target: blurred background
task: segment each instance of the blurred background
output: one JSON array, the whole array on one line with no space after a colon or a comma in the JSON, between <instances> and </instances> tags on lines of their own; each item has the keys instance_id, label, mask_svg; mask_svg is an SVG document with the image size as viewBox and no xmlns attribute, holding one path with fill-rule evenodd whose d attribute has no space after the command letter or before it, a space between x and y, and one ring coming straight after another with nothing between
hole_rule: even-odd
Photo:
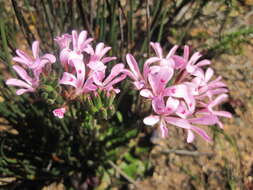
<instances>
[{"instance_id":1,"label":"blurred background","mask_svg":"<svg viewBox=\"0 0 253 190\"><path fill-rule=\"evenodd\" d=\"M197 190L206 189L221 190L226 189L231 190L244 189L253 190L253 94L253 0L114 0L0 0L0 68L1 91L5 91L4 80L9 77L11 72L10 68L13 63L11 59L15 54L15 49L29 50L33 41L37 40L41 41L41 48L43 52L52 52L57 53L57 48L54 42L54 38L63 33L70 33L74 29L80 31L86 29L96 42L102 41L113 48L109 55L117 55L120 61L125 62L125 55L130 52L138 59L140 64L153 53L150 49L149 42L160 42L164 50L168 52L171 47L176 44L180 46L178 52L182 52L184 44L190 45L192 52L200 51L204 57L210 59L217 75L221 75L228 86L230 93L229 101L223 105L223 109L232 113L234 117L230 120L224 120L224 130L219 130L215 127L210 127L207 133L212 134L214 141L209 144L200 139L191 144L185 143L180 131L171 129L168 139L158 141L151 145L144 160L148 160L152 168L144 172L140 167L132 171L128 168L124 170L137 183L145 190L160 189L160 190L173 189ZM121 112L127 109L132 111L122 114L126 125L130 122L126 121L133 116L140 122L136 122L139 126L143 117L147 112L139 100L131 98L132 106L121 104ZM99 189L136 189L128 180L121 183L108 182L104 179L100 185ZM10 124L0 112L0 132L13 132ZM41 188L47 189L65 189L59 180ZM0 173L0 184L5 184L9 181L15 180L15 176L6 178L2 169L3 174ZM145 136L146 130L144 125L140 136ZM133 96L130 91L124 98ZM7 101L0 96L0 102ZM118 179L117 175L112 181Z\"/></svg>"}]
</instances>

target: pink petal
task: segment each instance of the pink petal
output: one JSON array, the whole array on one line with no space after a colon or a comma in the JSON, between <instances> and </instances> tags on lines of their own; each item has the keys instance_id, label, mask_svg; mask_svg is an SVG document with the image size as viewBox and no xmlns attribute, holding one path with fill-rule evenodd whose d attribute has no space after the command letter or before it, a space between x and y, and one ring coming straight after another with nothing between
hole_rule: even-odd
<instances>
[{"instance_id":1,"label":"pink petal","mask_svg":"<svg viewBox=\"0 0 253 190\"><path fill-rule=\"evenodd\" d=\"M171 97L170 96L167 100L166 105L166 113L169 114L173 113L178 107L179 105L179 100L175 99Z\"/></svg>"},{"instance_id":2,"label":"pink petal","mask_svg":"<svg viewBox=\"0 0 253 190\"><path fill-rule=\"evenodd\" d=\"M203 60L197 63L196 66L200 67L204 66L212 64L211 63L211 61L209 60L205 60L207 59Z\"/></svg>"},{"instance_id":3,"label":"pink petal","mask_svg":"<svg viewBox=\"0 0 253 190\"><path fill-rule=\"evenodd\" d=\"M83 45L81 44L85 43L85 41L87 37L87 31L83 30L82 33L81 31L78 37L77 44L78 49L81 50L81 48L85 48L81 46Z\"/></svg>"},{"instance_id":4,"label":"pink petal","mask_svg":"<svg viewBox=\"0 0 253 190\"><path fill-rule=\"evenodd\" d=\"M93 80L95 84L99 86L103 86L103 84L100 78L98 73L96 72L91 76L93 76Z\"/></svg>"},{"instance_id":5,"label":"pink petal","mask_svg":"<svg viewBox=\"0 0 253 190\"><path fill-rule=\"evenodd\" d=\"M69 45L72 39L72 36L68 34L63 34L62 36L58 36L53 40L56 41L59 46L61 50L65 48L69 48Z\"/></svg>"},{"instance_id":6,"label":"pink petal","mask_svg":"<svg viewBox=\"0 0 253 190\"><path fill-rule=\"evenodd\" d=\"M83 86L83 85L85 78L85 66L83 61L79 59L75 59L71 60L71 61L74 66L76 70L77 76L77 86L79 87Z\"/></svg>"},{"instance_id":7,"label":"pink petal","mask_svg":"<svg viewBox=\"0 0 253 190\"><path fill-rule=\"evenodd\" d=\"M102 59L101 62L106 63L117 59L117 57L106 57Z\"/></svg>"},{"instance_id":8,"label":"pink petal","mask_svg":"<svg viewBox=\"0 0 253 190\"><path fill-rule=\"evenodd\" d=\"M65 49L67 48L63 49L60 53L60 61L63 67L66 67L64 66L68 64L69 55L71 51L70 49Z\"/></svg>"},{"instance_id":9,"label":"pink petal","mask_svg":"<svg viewBox=\"0 0 253 190\"><path fill-rule=\"evenodd\" d=\"M115 64L111 70L111 72L104 82L103 82L105 85L109 83L111 80L122 72L124 68L124 64L116 64L116 66Z\"/></svg>"},{"instance_id":10,"label":"pink petal","mask_svg":"<svg viewBox=\"0 0 253 190\"><path fill-rule=\"evenodd\" d=\"M70 85L76 88L77 88L76 81L77 81L76 77L72 74L65 72L64 71L62 79L59 81L59 84Z\"/></svg>"},{"instance_id":11,"label":"pink petal","mask_svg":"<svg viewBox=\"0 0 253 190\"><path fill-rule=\"evenodd\" d=\"M133 83L137 89L138 90L140 90L145 87L145 82L143 81L137 81L133 82Z\"/></svg>"},{"instance_id":12,"label":"pink petal","mask_svg":"<svg viewBox=\"0 0 253 190\"><path fill-rule=\"evenodd\" d=\"M33 55L35 59L39 58L39 42L38 41L34 41L32 45L32 49Z\"/></svg>"},{"instance_id":13,"label":"pink petal","mask_svg":"<svg viewBox=\"0 0 253 190\"><path fill-rule=\"evenodd\" d=\"M159 126L161 133L162 138L164 138L168 136L168 129L165 122L163 121L161 121Z\"/></svg>"},{"instance_id":14,"label":"pink petal","mask_svg":"<svg viewBox=\"0 0 253 190\"><path fill-rule=\"evenodd\" d=\"M207 125L213 125L217 123L217 117L214 115L210 114L206 114L206 115L196 118L188 119L189 122L194 124Z\"/></svg>"},{"instance_id":15,"label":"pink petal","mask_svg":"<svg viewBox=\"0 0 253 190\"><path fill-rule=\"evenodd\" d=\"M170 51L169 52L167 56L166 55L166 59L168 59L173 56L178 48L178 45L174 45Z\"/></svg>"},{"instance_id":16,"label":"pink petal","mask_svg":"<svg viewBox=\"0 0 253 190\"><path fill-rule=\"evenodd\" d=\"M106 47L104 48L103 48L99 55L101 59L111 48L112 47Z\"/></svg>"},{"instance_id":17,"label":"pink petal","mask_svg":"<svg viewBox=\"0 0 253 190\"><path fill-rule=\"evenodd\" d=\"M13 57L12 61L13 59L13 61L18 63L25 64L27 66L31 64L30 61L29 61L26 59L25 59L18 57Z\"/></svg>"},{"instance_id":18,"label":"pink petal","mask_svg":"<svg viewBox=\"0 0 253 190\"><path fill-rule=\"evenodd\" d=\"M153 98L152 103L152 107L154 111L158 114L164 114L166 108L165 105L163 97L157 96Z\"/></svg>"},{"instance_id":19,"label":"pink petal","mask_svg":"<svg viewBox=\"0 0 253 190\"><path fill-rule=\"evenodd\" d=\"M188 122L187 120L174 117L165 117L166 122L176 126L179 127L187 129L190 129L191 127L191 126Z\"/></svg>"},{"instance_id":20,"label":"pink petal","mask_svg":"<svg viewBox=\"0 0 253 190\"><path fill-rule=\"evenodd\" d=\"M213 111L213 115L214 113L215 115L228 118L232 118L232 114L228 112L224 111Z\"/></svg>"},{"instance_id":21,"label":"pink petal","mask_svg":"<svg viewBox=\"0 0 253 190\"><path fill-rule=\"evenodd\" d=\"M220 95L213 101L207 106L210 108L212 108L217 105L224 101L228 98L228 95L226 94L222 94Z\"/></svg>"},{"instance_id":22,"label":"pink petal","mask_svg":"<svg viewBox=\"0 0 253 190\"><path fill-rule=\"evenodd\" d=\"M113 86L113 85L118 83L126 78L126 75L124 74L120 75L122 76L117 77L105 86L105 88L107 88Z\"/></svg>"},{"instance_id":23,"label":"pink petal","mask_svg":"<svg viewBox=\"0 0 253 190\"><path fill-rule=\"evenodd\" d=\"M46 54L42 56L41 59L46 59L51 63L55 63L56 61L56 57L54 55L50 54Z\"/></svg>"},{"instance_id":24,"label":"pink petal","mask_svg":"<svg viewBox=\"0 0 253 190\"><path fill-rule=\"evenodd\" d=\"M186 60L181 57L176 55L173 55L172 58L174 60L175 64L175 69L181 69L185 68L185 67L187 63L188 62L184 61Z\"/></svg>"},{"instance_id":25,"label":"pink petal","mask_svg":"<svg viewBox=\"0 0 253 190\"><path fill-rule=\"evenodd\" d=\"M53 112L54 116L59 118L62 119L63 118L66 111L66 108L62 107L64 108L60 108L53 110Z\"/></svg>"},{"instance_id":26,"label":"pink petal","mask_svg":"<svg viewBox=\"0 0 253 190\"><path fill-rule=\"evenodd\" d=\"M159 62L161 59L157 57L151 57L147 59L144 64L145 65L149 66L151 64L157 62Z\"/></svg>"},{"instance_id":27,"label":"pink petal","mask_svg":"<svg viewBox=\"0 0 253 190\"><path fill-rule=\"evenodd\" d=\"M73 49L74 51L78 51L78 45L77 47L78 40L78 36L77 31L73 30L72 33L72 39Z\"/></svg>"},{"instance_id":28,"label":"pink petal","mask_svg":"<svg viewBox=\"0 0 253 190\"><path fill-rule=\"evenodd\" d=\"M173 69L169 67L166 69L162 69L162 67L158 67L160 68L159 72L153 73L155 74L150 74L148 78L149 82L154 94L157 95L159 95L164 92L164 90L169 80L172 78L174 70Z\"/></svg>"},{"instance_id":29,"label":"pink petal","mask_svg":"<svg viewBox=\"0 0 253 190\"><path fill-rule=\"evenodd\" d=\"M32 79L23 68L17 65L14 65L13 68L21 78L27 82L28 84L32 86Z\"/></svg>"},{"instance_id":30,"label":"pink petal","mask_svg":"<svg viewBox=\"0 0 253 190\"><path fill-rule=\"evenodd\" d=\"M13 78L9 79L6 81L7 86L8 85L13 86L23 87L28 89L32 89L32 87L28 84L24 82L21 80Z\"/></svg>"},{"instance_id":31,"label":"pink petal","mask_svg":"<svg viewBox=\"0 0 253 190\"><path fill-rule=\"evenodd\" d=\"M34 89L20 89L16 91L17 96L18 95L21 95L27 92L33 92L36 90Z\"/></svg>"},{"instance_id":32,"label":"pink petal","mask_svg":"<svg viewBox=\"0 0 253 190\"><path fill-rule=\"evenodd\" d=\"M88 62L90 63L86 65L92 70L95 71L103 71L103 73L106 69L106 67L103 62L99 61L90 61L92 62Z\"/></svg>"},{"instance_id":33,"label":"pink petal","mask_svg":"<svg viewBox=\"0 0 253 190\"><path fill-rule=\"evenodd\" d=\"M202 55L198 52L197 52L193 54L188 63L190 65L194 65L197 61Z\"/></svg>"},{"instance_id":34,"label":"pink petal","mask_svg":"<svg viewBox=\"0 0 253 190\"><path fill-rule=\"evenodd\" d=\"M190 128L197 133L203 138L205 138L203 139L209 142L212 141L210 137L208 135L203 129L193 126Z\"/></svg>"},{"instance_id":35,"label":"pink petal","mask_svg":"<svg viewBox=\"0 0 253 190\"><path fill-rule=\"evenodd\" d=\"M156 54L159 58L162 58L163 56L162 49L159 43L150 42L151 47L153 48Z\"/></svg>"},{"instance_id":36,"label":"pink petal","mask_svg":"<svg viewBox=\"0 0 253 190\"><path fill-rule=\"evenodd\" d=\"M192 74L192 75L197 77L204 78L204 72L201 68L195 67L194 71L190 73Z\"/></svg>"},{"instance_id":37,"label":"pink petal","mask_svg":"<svg viewBox=\"0 0 253 190\"><path fill-rule=\"evenodd\" d=\"M139 79L142 78L141 75L138 65L136 61L132 55L131 54L127 54L126 56L127 64L129 65L130 69L132 72L136 77L137 78Z\"/></svg>"},{"instance_id":38,"label":"pink petal","mask_svg":"<svg viewBox=\"0 0 253 190\"><path fill-rule=\"evenodd\" d=\"M138 81L138 79L130 70L126 69L125 68L122 72L124 73L133 80Z\"/></svg>"},{"instance_id":39,"label":"pink petal","mask_svg":"<svg viewBox=\"0 0 253 190\"><path fill-rule=\"evenodd\" d=\"M188 133L187 138L187 143L192 143L194 141L195 137L194 133L190 130L187 130Z\"/></svg>"},{"instance_id":40,"label":"pink petal","mask_svg":"<svg viewBox=\"0 0 253 190\"><path fill-rule=\"evenodd\" d=\"M144 119L143 121L145 125L149 125L152 126L159 122L160 118L160 117L155 115L151 115L145 118Z\"/></svg>"},{"instance_id":41,"label":"pink petal","mask_svg":"<svg viewBox=\"0 0 253 190\"><path fill-rule=\"evenodd\" d=\"M211 79L214 74L214 70L210 68L209 67L206 71L205 76L205 82L207 82Z\"/></svg>"},{"instance_id":42,"label":"pink petal","mask_svg":"<svg viewBox=\"0 0 253 190\"><path fill-rule=\"evenodd\" d=\"M89 77L86 81L83 87L83 93L88 93L88 92L97 90L97 88L93 83L93 78L91 77Z\"/></svg>"},{"instance_id":43,"label":"pink petal","mask_svg":"<svg viewBox=\"0 0 253 190\"><path fill-rule=\"evenodd\" d=\"M27 62L27 64L32 62L33 60L30 56L23 51L21 50L16 50L17 55L22 59Z\"/></svg>"},{"instance_id":44,"label":"pink petal","mask_svg":"<svg viewBox=\"0 0 253 190\"><path fill-rule=\"evenodd\" d=\"M224 88L218 88L220 89L211 90L207 91L212 95L214 95L226 93L228 92L228 90Z\"/></svg>"},{"instance_id":45,"label":"pink petal","mask_svg":"<svg viewBox=\"0 0 253 190\"><path fill-rule=\"evenodd\" d=\"M100 56L105 45L103 45L105 44L101 42L96 46L95 50L95 54L99 56L99 57L103 57L101 56ZM109 51L109 50L108 49L108 51Z\"/></svg>"},{"instance_id":46,"label":"pink petal","mask_svg":"<svg viewBox=\"0 0 253 190\"><path fill-rule=\"evenodd\" d=\"M140 95L146 98L151 98L149 99L153 98L153 95L151 91L147 89L143 89L140 91Z\"/></svg>"},{"instance_id":47,"label":"pink petal","mask_svg":"<svg viewBox=\"0 0 253 190\"><path fill-rule=\"evenodd\" d=\"M184 56L183 56L185 60L188 60L189 59L190 49L189 51L189 46L185 45L184 48Z\"/></svg>"},{"instance_id":48,"label":"pink petal","mask_svg":"<svg viewBox=\"0 0 253 190\"><path fill-rule=\"evenodd\" d=\"M184 119L186 119L190 114L191 116L191 112L188 110L186 105L184 101L181 101L176 111L176 114L180 117Z\"/></svg>"}]
</instances>

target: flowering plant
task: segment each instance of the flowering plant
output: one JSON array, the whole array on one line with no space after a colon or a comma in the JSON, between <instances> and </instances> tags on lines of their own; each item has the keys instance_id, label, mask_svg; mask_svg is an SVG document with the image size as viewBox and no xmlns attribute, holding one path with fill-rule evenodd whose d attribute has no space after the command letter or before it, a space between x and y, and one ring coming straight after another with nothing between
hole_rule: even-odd
<instances>
[{"instance_id":1,"label":"flowering plant","mask_svg":"<svg viewBox=\"0 0 253 190\"><path fill-rule=\"evenodd\" d=\"M218 111L213 109L228 97L226 85L221 81L221 77L211 81L215 71L208 67L205 71L204 66L211 65L210 61L205 59L200 61L201 55L197 52L190 57L189 47L185 45L183 56L175 54L179 46L174 46L164 58L160 43L149 43L155 52L156 56L148 58L143 65L143 72L140 71L140 65L130 53L125 56L129 70L124 63L117 63L112 66L108 64L117 58L106 55L111 48L101 42L94 46L86 31L79 32L80 34L73 30L71 34L64 34L55 38L55 42L59 45L59 56L51 54L39 55L39 41L33 42L32 47L33 57L20 50L16 50L17 56L12 59L17 63L13 67L19 78L11 78L6 81L6 85L17 87L16 94L20 96L26 94L30 103L24 111L24 123L15 122L11 123L18 132L31 139L36 138L35 144L41 145L41 150L34 148L33 153L40 156L28 159L23 149L28 147L29 140L19 145L20 139L15 141L14 145L23 151L18 154L22 155L22 164L15 160L14 165L7 173L16 170L20 170L21 178L38 179L42 174L35 169L39 165L49 178L61 175L65 178L71 176L79 180L78 185L96 186L99 180L93 176L104 176L109 167L107 161L116 160L120 152L120 148L125 146L130 139L138 136L136 125L132 124L127 128L122 127L122 115L118 109L116 96L120 94L119 83L129 77L132 81L134 87L140 95L152 103L152 113L143 120L144 124L154 126L154 134L164 138L168 136L170 125L182 128L187 131L187 142L191 143L194 139L194 133L198 134L207 141L212 141L207 133L197 125L212 125L217 124L222 128L219 117L231 117L231 114L225 111ZM134 159L132 167L139 171L138 166L143 163L138 162L128 154L124 154L126 160L131 163ZM5 152L11 157L11 149L5 148ZM29 171L22 168L28 163ZM12 114L8 111L5 118ZM43 153L45 159L39 159ZM7 162L11 162L10 158L6 158ZM7 140L12 140L17 137L12 137ZM100 170L103 175L97 174ZM82 166L79 165L82 159ZM32 109L34 113L28 111ZM39 119L43 122L38 123Z\"/></svg>"},{"instance_id":2,"label":"flowering plant","mask_svg":"<svg viewBox=\"0 0 253 190\"><path fill-rule=\"evenodd\" d=\"M197 52L190 57L189 50L189 46L185 46L183 56L176 55L176 51L179 46L174 46L167 55L166 57L163 57L162 49L159 43L155 43L151 42L150 44L156 53L156 57L151 57L144 62L143 73L140 72L138 64L132 55L128 54L126 57L130 70L125 71L134 82L133 83L136 89L140 91L140 95L148 99L152 102L153 114L152 114L144 119L144 124L153 126L157 125L159 132L156 133L163 137L168 136L168 124L187 130L187 142L190 143L194 140L194 131L207 141L211 141L211 139L203 129L202 129L192 124L209 125L218 124L221 129L223 126L218 117L225 117L230 118L232 117L230 113L225 111L215 111L213 108L228 98L226 85L222 82L220 77L212 81L210 81L214 74L214 70L209 67L205 72L203 66L211 65L211 61L205 59L200 61L201 54Z\"/></svg>"}]
</instances>

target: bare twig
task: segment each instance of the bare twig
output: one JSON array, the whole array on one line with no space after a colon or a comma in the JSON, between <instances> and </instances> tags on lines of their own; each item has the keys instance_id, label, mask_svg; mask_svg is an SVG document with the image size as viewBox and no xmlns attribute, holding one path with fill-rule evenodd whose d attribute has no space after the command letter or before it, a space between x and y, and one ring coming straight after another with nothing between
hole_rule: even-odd
<instances>
[{"instance_id":1,"label":"bare twig","mask_svg":"<svg viewBox=\"0 0 253 190\"><path fill-rule=\"evenodd\" d=\"M12 5L14 9L15 15L21 28L23 33L26 38L27 41L30 47L32 45L32 41L36 40L35 39L35 38L28 25L25 19L22 14L20 9L17 4L16 0L12 0Z\"/></svg>"},{"instance_id":2,"label":"bare twig","mask_svg":"<svg viewBox=\"0 0 253 190\"><path fill-rule=\"evenodd\" d=\"M147 48L148 52L147 50L148 54L148 58L150 54L149 41L150 43L150 13L149 4L149 0L146 0L146 20L147 24L146 22L147 26L147 46L148 50Z\"/></svg>"},{"instance_id":3,"label":"bare twig","mask_svg":"<svg viewBox=\"0 0 253 190\"><path fill-rule=\"evenodd\" d=\"M138 189L142 189L140 185L130 177L116 165L111 161L109 161L109 164L123 177L138 188Z\"/></svg>"},{"instance_id":4,"label":"bare twig","mask_svg":"<svg viewBox=\"0 0 253 190\"><path fill-rule=\"evenodd\" d=\"M174 153L179 155L192 156L213 156L214 154L215 153L207 152L201 152L195 151L181 150L173 149L169 149L167 150L162 150L161 153L168 154Z\"/></svg>"},{"instance_id":5,"label":"bare twig","mask_svg":"<svg viewBox=\"0 0 253 190\"><path fill-rule=\"evenodd\" d=\"M91 27L86 14L83 7L82 2L81 0L77 0L78 7L82 18L83 27L86 28L87 26L87 29L92 36L94 37L94 34Z\"/></svg>"}]
</instances>

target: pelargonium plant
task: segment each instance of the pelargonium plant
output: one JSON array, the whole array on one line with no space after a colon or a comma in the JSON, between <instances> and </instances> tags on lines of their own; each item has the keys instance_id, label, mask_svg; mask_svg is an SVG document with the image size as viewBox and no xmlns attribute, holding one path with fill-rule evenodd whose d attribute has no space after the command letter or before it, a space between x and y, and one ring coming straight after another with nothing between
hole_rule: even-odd
<instances>
[{"instance_id":1,"label":"pelargonium plant","mask_svg":"<svg viewBox=\"0 0 253 190\"><path fill-rule=\"evenodd\" d=\"M198 51L190 57L189 46L184 46L184 52L182 56L175 54L179 46L174 46L165 57L160 44L151 42L150 44L155 52L156 56L148 58L145 62L143 68L143 72L140 71L139 65L132 54L126 54L126 61L130 69L125 69L124 63L119 63L113 66L108 76L106 76L107 63L117 58L115 57L105 57L106 53L112 48L101 42L97 44L94 49L90 43L94 40L88 37L86 31L83 31L78 35L76 31L72 31L72 35L67 34L54 38L60 49L59 60L63 71L62 75L58 74L59 78L58 82L62 87L61 93L66 102L61 106L52 111L57 118L63 118L68 106L67 102L75 100L80 96L90 99L91 95L96 98L103 91L108 98L120 92L119 88L114 88L114 85L122 81L128 76L132 79L135 87L140 93L140 96L146 98L152 102L153 113L142 121L147 125L155 126L155 130L159 130L160 137L167 137L169 132L169 126L172 125L187 130L187 142L190 143L194 140L194 132L198 134L207 141L211 141L211 139L204 130L194 125L211 125L218 124L221 129L223 126L218 117L232 118L230 112L214 110L213 109L228 98L226 85L221 80L221 76L211 81L215 71L209 67L205 70L202 68L211 64L209 60L205 59L200 61L201 55ZM12 66L22 80L13 78L7 80L5 84L20 87L16 92L18 96L28 92L34 92L42 86L40 77L48 77L51 65L56 62L56 57L51 54L39 55L39 42L35 41L32 46L33 57L20 50L15 51L19 55L12 60L20 64Z\"/></svg>"},{"instance_id":2,"label":"pelargonium plant","mask_svg":"<svg viewBox=\"0 0 253 190\"><path fill-rule=\"evenodd\" d=\"M128 77L141 97L148 100L152 106L152 113L143 120L144 124L153 126L155 134L163 138L168 137L170 127L178 127L187 131L187 143L193 142L196 133L208 141L212 140L200 126L205 125L217 125L223 129L220 117L232 118L230 113L218 110L218 105L227 99L227 89L220 76L212 81L215 71L208 66L212 63L205 59L200 60L201 54L197 52L190 56L189 47L185 45L183 55L176 54L178 46L174 46L165 57L160 44L152 42L150 44L156 55L147 59L144 63L141 73L140 65L131 54L126 54L126 63L111 63L117 61L116 57L106 55L111 48L102 42L94 44L93 39L88 37L87 31L72 31L72 34L64 34L55 38L55 41L58 45L59 55L49 53L41 55L38 40L32 43L32 56L21 50L16 50L17 56L12 59L16 64L12 67L17 74L17 78L11 78L6 81L7 85L16 87L16 94L20 97L30 97L21 103L17 102L17 110L11 105L5 104L1 109L9 109L13 111L5 113L5 118L14 118L9 123L14 125L21 137L12 136L5 138L9 145L1 144L6 162L0 162L0 170L4 170L6 174L18 176L17 179L64 179L71 176L79 180L78 184L93 187L97 185L97 177L102 178L112 166L108 161L116 161L118 155L124 156L119 148L124 146L130 148L126 144L132 138L136 138L138 130L132 124L127 127L121 123L110 119L116 114L120 119L116 96L121 93L119 83L123 81ZM129 158L129 154L126 154L128 164L137 159ZM32 157L27 154L27 149L31 149ZM131 168L139 171L134 162ZM5 157L16 157L17 159L9 159ZM4 97L10 99L10 94ZM20 106L26 101L25 106ZM17 117L13 112L17 112ZM23 120L19 124L19 119Z\"/></svg>"},{"instance_id":3,"label":"pelargonium plant","mask_svg":"<svg viewBox=\"0 0 253 190\"><path fill-rule=\"evenodd\" d=\"M134 87L140 92L140 96L148 99L152 104L153 113L144 119L144 123L147 125L155 126L155 130L160 130L155 134L159 134L162 137L167 137L169 132L169 126L175 126L187 130L187 142L190 143L194 141L194 132L200 135L205 141L211 141L211 139L204 130L194 125L211 125L218 124L221 129L223 126L218 117L223 117L232 118L230 112L214 110L214 108L227 99L228 95L226 94L228 91L225 84L221 81L221 77L219 77L214 80L210 81L214 74L214 70L209 67L205 70L202 68L211 64L211 61L205 59L200 61L201 55L199 52L194 53L190 58L189 46L185 46L183 56L177 55L176 52L179 46L174 46L164 58L162 49L159 43L155 43L151 42L150 44L157 56L148 58L145 62L143 68L143 72L140 71L139 66L134 57L130 53L126 57L130 70L123 71L133 80Z\"/></svg>"},{"instance_id":4,"label":"pelargonium plant","mask_svg":"<svg viewBox=\"0 0 253 190\"><path fill-rule=\"evenodd\" d=\"M63 73L56 73L56 77L58 77L58 85L62 85L59 92L64 100L62 105L59 105L60 107L53 110L53 114L61 120L68 108L68 102L76 100L77 102L81 98L87 99L88 103L92 95L95 99L98 97L98 93L104 93L104 96L111 100L121 91L117 88L113 87L126 78L126 74L123 73L124 68L124 64L120 63L114 65L107 76L107 72L106 74L107 63L116 59L116 57L105 57L106 53L112 48L101 42L97 44L95 48L92 47L91 43L94 39L88 37L86 31L82 31L79 35L76 31L72 31L72 35L68 34L64 34L61 36L55 38L55 40L59 46L60 49L59 60ZM39 42L35 41L32 45L33 58L21 50L17 50L16 52L18 56L12 59L19 64L12 66L22 80L13 78L7 80L5 84L12 86L16 86L20 88L16 92L17 95L22 95L23 93L34 92L44 88L50 91L49 86L45 84L51 77L51 64L56 62L56 57L51 54L46 54L42 56L39 56ZM50 98L45 93L41 95L47 96L44 98ZM51 103L54 104L57 106L56 100Z\"/></svg>"}]
</instances>

